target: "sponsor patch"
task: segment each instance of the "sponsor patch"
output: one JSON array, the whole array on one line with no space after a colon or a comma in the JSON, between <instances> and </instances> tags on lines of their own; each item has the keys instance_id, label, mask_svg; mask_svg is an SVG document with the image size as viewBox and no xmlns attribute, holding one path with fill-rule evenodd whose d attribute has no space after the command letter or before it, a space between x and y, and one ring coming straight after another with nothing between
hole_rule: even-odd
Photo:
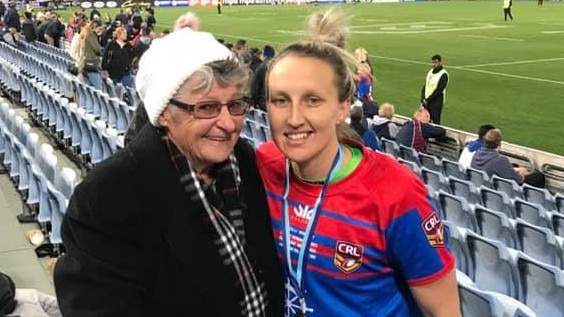
<instances>
[{"instance_id":1,"label":"sponsor patch","mask_svg":"<svg viewBox=\"0 0 564 317\"><path fill-rule=\"evenodd\" d=\"M363 246L343 241L337 241L335 249L334 260L334 264L344 273L348 274L353 272L359 268L362 264L363 254Z\"/></svg>"},{"instance_id":2,"label":"sponsor patch","mask_svg":"<svg viewBox=\"0 0 564 317\"><path fill-rule=\"evenodd\" d=\"M444 229L441 222L436 213L433 213L426 218L422 221L421 226L431 246L436 247L445 247L444 236Z\"/></svg>"}]
</instances>

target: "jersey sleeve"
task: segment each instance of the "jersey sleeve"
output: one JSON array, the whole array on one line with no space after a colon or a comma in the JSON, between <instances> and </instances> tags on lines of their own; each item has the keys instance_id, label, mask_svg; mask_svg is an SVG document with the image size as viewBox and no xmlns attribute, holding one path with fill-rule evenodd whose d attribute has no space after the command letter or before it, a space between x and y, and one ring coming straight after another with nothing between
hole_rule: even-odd
<instances>
[{"instance_id":1,"label":"jersey sleeve","mask_svg":"<svg viewBox=\"0 0 564 317\"><path fill-rule=\"evenodd\" d=\"M400 198L391 206L393 214L386 233L387 246L391 265L400 271L409 286L422 285L431 283L441 278L453 268L455 263L453 255L449 252L445 238L444 229L435 207L428 197L426 187L414 175L412 180L407 182Z\"/></svg>"}]
</instances>

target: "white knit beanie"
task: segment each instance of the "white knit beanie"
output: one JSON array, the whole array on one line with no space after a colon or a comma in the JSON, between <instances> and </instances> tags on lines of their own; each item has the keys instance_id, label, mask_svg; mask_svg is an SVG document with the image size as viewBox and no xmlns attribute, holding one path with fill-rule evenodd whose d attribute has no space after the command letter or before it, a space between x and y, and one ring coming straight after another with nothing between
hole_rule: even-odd
<instances>
[{"instance_id":1,"label":"white knit beanie","mask_svg":"<svg viewBox=\"0 0 564 317\"><path fill-rule=\"evenodd\" d=\"M147 112L151 125L159 126L158 119L170 100L180 87L197 69L208 63L229 58L232 54L230 50L216 40L211 33L195 31L189 28L184 28L169 34L162 38L155 39L140 60L138 72L135 79L135 86Z\"/></svg>"}]
</instances>

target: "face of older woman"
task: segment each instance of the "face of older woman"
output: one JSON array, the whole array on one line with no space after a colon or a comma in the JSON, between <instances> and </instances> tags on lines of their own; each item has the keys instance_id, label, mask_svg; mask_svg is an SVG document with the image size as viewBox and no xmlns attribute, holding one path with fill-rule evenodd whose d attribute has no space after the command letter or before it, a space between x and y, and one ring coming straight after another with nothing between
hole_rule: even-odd
<instances>
[{"instance_id":1,"label":"face of older woman","mask_svg":"<svg viewBox=\"0 0 564 317\"><path fill-rule=\"evenodd\" d=\"M244 122L244 115L232 116L225 105L233 100L237 100L243 97L240 87L236 86L221 87L214 82L211 90L207 93L188 93L191 83L189 81L180 88L178 96L174 101L189 105L200 105L212 103L219 103L223 105L219 114L212 118L201 118L192 111L188 111L181 106L169 106L164 110L159 119L159 124L167 129L169 138L187 157L195 171L199 173L208 169L211 165L225 161L231 153L237 141Z\"/></svg>"}]
</instances>

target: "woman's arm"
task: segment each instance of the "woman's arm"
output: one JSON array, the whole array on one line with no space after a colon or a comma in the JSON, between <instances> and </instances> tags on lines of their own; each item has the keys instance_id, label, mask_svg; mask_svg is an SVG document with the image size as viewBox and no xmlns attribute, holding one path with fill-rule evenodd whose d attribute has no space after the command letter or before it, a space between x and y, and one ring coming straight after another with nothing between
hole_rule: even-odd
<instances>
[{"instance_id":1,"label":"woman's arm","mask_svg":"<svg viewBox=\"0 0 564 317\"><path fill-rule=\"evenodd\" d=\"M449 273L438 280L429 284L418 286L412 286L410 289L425 317L460 317L461 315L459 304L458 288L456 278L455 269L452 269Z\"/></svg>"}]
</instances>

